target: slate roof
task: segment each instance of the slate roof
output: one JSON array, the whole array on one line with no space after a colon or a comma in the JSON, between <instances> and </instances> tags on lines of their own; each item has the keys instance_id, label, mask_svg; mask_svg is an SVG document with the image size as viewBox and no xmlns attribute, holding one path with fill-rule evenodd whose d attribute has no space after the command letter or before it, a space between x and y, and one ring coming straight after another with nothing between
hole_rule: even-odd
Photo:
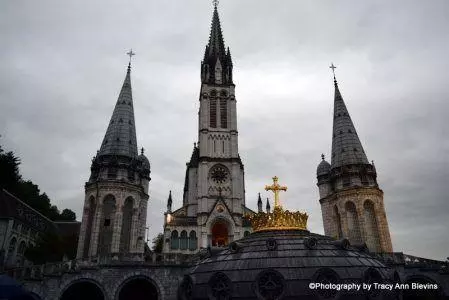
<instances>
[{"instance_id":1,"label":"slate roof","mask_svg":"<svg viewBox=\"0 0 449 300\"><path fill-rule=\"evenodd\" d=\"M334 80L335 91L334 102L333 136L332 141L332 148L331 167L334 168L340 167L344 165L357 164L368 164L368 160L358 136L355 128L338 87L337 81Z\"/></svg>"},{"instance_id":2,"label":"slate roof","mask_svg":"<svg viewBox=\"0 0 449 300\"><path fill-rule=\"evenodd\" d=\"M133 102L130 76L131 68L129 64L125 79L117 101L108 127L99 152L99 156L106 155L119 155L133 158L137 158L138 154L134 114L133 109Z\"/></svg>"},{"instance_id":3,"label":"slate roof","mask_svg":"<svg viewBox=\"0 0 449 300\"><path fill-rule=\"evenodd\" d=\"M56 229L56 227L52 221L33 208L16 197L7 191L3 189L0 192L0 218L11 218L16 219L26 224L35 230L42 232L52 231Z\"/></svg>"},{"instance_id":4,"label":"slate roof","mask_svg":"<svg viewBox=\"0 0 449 300\"><path fill-rule=\"evenodd\" d=\"M185 292L183 288L187 280L191 282L191 299L207 299L214 291L214 285L226 287L226 295L230 299L262 299L264 279L270 277L273 288L279 289L283 296L278 299L322 299L307 285L311 282L326 282L327 276L336 276L336 282L365 282L369 280L366 276L373 273L383 280L391 279L393 271L379 260L359 247L343 246L331 238L301 230L292 230L288 231L279 231L257 232L232 243L221 251L217 248L209 249L209 255L188 271L180 290L181 294ZM351 299L367 299L364 290L352 295ZM396 299L388 296L381 299ZM347 299L344 294L340 299ZM265 292L270 289L266 285ZM262 274L268 274L265 278ZM317 276L321 274L325 277Z\"/></svg>"}]
</instances>

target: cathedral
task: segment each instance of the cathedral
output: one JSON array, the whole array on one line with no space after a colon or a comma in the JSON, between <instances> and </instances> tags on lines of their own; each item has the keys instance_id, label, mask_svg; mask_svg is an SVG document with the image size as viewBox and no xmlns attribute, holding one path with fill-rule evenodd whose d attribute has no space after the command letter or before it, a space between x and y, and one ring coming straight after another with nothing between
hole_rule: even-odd
<instances>
[{"instance_id":1,"label":"cathedral","mask_svg":"<svg viewBox=\"0 0 449 300\"><path fill-rule=\"evenodd\" d=\"M103 140L91 164L90 176L85 185L85 194L76 260L11 270L8 274L20 280L35 299L92 299L96 300L157 299L449 299L449 263L416 257L393 251L382 191L377 182L377 172L373 161L369 162L334 76L334 106L330 164L323 155L316 174L325 235L308 232L306 213L285 211L279 202L280 192L288 190L275 175L272 185L266 185L265 190L274 192L273 210L267 198L265 211L259 194L257 213L246 206L244 164L240 158L238 146L237 101L233 79L233 64L230 49L225 47L218 11L215 3L210 34L201 63L201 78L198 119L198 137L186 166L182 206L173 209L173 195L169 193L164 217L162 254L151 253L145 243L147 209L152 203L149 187L151 180L150 162L137 140L131 82L131 62L128 68ZM365 283L420 284L428 288L424 291L312 289L312 283L328 284ZM286 200L294 200L301 196L284 193Z\"/></svg>"}]
</instances>

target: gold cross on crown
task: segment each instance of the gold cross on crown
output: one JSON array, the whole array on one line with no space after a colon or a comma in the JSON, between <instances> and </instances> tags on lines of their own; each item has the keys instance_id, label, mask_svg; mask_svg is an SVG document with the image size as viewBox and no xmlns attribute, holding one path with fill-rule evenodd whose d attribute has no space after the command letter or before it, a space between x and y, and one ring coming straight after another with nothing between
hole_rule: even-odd
<instances>
[{"instance_id":1,"label":"gold cross on crown","mask_svg":"<svg viewBox=\"0 0 449 300\"><path fill-rule=\"evenodd\" d=\"M282 191L287 191L287 186L282 186L278 184L278 177L276 176L272 178L273 180L273 184L269 186L270 185L266 185L265 188L266 191L273 191L275 198L275 207L279 207L280 206L279 197L279 192Z\"/></svg>"}]
</instances>

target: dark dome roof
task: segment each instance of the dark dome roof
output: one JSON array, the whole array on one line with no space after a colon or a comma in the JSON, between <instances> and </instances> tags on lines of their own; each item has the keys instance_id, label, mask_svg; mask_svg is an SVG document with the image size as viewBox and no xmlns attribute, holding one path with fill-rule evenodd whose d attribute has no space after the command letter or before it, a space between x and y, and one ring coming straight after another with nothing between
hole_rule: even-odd
<instances>
[{"instance_id":1,"label":"dark dome roof","mask_svg":"<svg viewBox=\"0 0 449 300\"><path fill-rule=\"evenodd\" d=\"M331 166L327 161L323 159L319 164L317 168L317 176L328 174L330 172Z\"/></svg>"},{"instance_id":2,"label":"dark dome roof","mask_svg":"<svg viewBox=\"0 0 449 300\"><path fill-rule=\"evenodd\" d=\"M393 274L392 270L367 252L365 247L350 246L347 239L337 241L331 238L301 230L279 231L256 232L236 242L231 243L229 248L216 252L217 249L209 249L207 258L199 262L187 272L179 288L180 299L218 299L217 295L228 296L219 299L267 299L334 299L334 296L343 299L366 299L367 294L362 290L348 297L342 295L346 291L324 290L313 290L309 288L309 283L314 282L350 283L379 282L390 279ZM395 299L390 295L384 295L384 299Z\"/></svg>"},{"instance_id":3,"label":"dark dome roof","mask_svg":"<svg viewBox=\"0 0 449 300\"><path fill-rule=\"evenodd\" d=\"M138 156L138 160L141 162L142 166L143 169L150 170L150 163L147 157L146 157L143 153Z\"/></svg>"}]
</instances>

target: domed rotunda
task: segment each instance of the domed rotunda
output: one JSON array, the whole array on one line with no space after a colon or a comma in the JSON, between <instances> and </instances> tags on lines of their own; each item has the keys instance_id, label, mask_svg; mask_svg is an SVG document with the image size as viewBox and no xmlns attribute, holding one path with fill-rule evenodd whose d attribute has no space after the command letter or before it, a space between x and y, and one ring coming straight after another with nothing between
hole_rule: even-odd
<instances>
[{"instance_id":1,"label":"domed rotunda","mask_svg":"<svg viewBox=\"0 0 449 300\"><path fill-rule=\"evenodd\" d=\"M240 240L232 242L227 249L219 248L209 248L200 261L186 273L178 291L179 299L262 299L266 300L287 299L397 299L395 292L384 289L363 289L362 283L391 283L399 280L398 274L368 253L366 245L351 245L347 239L336 240L329 237L309 232L306 227L308 214L300 212L291 212L283 209L279 202L278 192L287 188L279 185L275 176L274 185L266 186L266 190L272 190L275 194L275 207L272 213L262 212L249 216L254 232Z\"/></svg>"}]
</instances>

